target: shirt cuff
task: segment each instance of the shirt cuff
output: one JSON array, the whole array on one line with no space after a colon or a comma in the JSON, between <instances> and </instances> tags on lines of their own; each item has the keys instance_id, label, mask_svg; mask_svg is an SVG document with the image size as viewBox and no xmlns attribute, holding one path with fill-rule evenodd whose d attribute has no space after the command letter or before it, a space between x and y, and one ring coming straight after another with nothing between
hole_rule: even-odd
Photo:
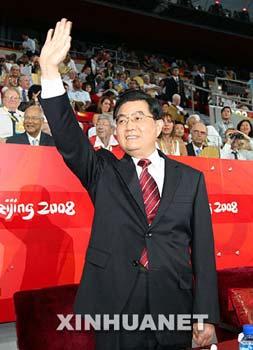
<instances>
[{"instance_id":1,"label":"shirt cuff","mask_svg":"<svg viewBox=\"0 0 253 350\"><path fill-rule=\"evenodd\" d=\"M60 77L52 80L41 78L41 82L42 90L41 97L44 99L55 97L62 95L66 92L61 78Z\"/></svg>"}]
</instances>

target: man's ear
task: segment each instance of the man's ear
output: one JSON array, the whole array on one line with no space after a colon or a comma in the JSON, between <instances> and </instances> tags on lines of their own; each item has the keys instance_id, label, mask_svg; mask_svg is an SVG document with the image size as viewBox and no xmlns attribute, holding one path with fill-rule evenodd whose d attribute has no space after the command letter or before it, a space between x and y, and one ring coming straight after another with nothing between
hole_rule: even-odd
<instances>
[{"instance_id":1,"label":"man's ear","mask_svg":"<svg viewBox=\"0 0 253 350\"><path fill-rule=\"evenodd\" d=\"M161 119L157 120L156 121L157 134L157 138L159 136L162 130L163 124L164 126L164 121Z\"/></svg>"}]
</instances>

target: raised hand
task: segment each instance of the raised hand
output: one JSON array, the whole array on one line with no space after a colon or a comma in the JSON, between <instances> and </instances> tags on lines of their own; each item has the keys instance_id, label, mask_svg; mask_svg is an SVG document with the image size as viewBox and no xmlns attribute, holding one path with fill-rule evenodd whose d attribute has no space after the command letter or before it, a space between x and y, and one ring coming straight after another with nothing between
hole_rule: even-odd
<instances>
[{"instance_id":1,"label":"raised hand","mask_svg":"<svg viewBox=\"0 0 253 350\"><path fill-rule=\"evenodd\" d=\"M40 54L40 65L43 78L48 79L54 79L59 76L58 70L58 66L64 59L70 48L71 44L71 37L70 35L72 23L64 18L60 20L62 21L56 23L55 30L51 29L48 31L46 40Z\"/></svg>"}]
</instances>

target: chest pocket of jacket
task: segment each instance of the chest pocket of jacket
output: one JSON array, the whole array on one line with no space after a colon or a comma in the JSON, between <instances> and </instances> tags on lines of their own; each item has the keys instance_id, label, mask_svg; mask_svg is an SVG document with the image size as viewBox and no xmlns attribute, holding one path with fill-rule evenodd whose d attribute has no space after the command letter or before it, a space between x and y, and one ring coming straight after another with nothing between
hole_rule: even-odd
<instances>
[{"instance_id":1,"label":"chest pocket of jacket","mask_svg":"<svg viewBox=\"0 0 253 350\"><path fill-rule=\"evenodd\" d=\"M86 261L92 264L102 268L105 268L109 259L111 254L107 252L91 247L88 247L86 254Z\"/></svg>"}]
</instances>

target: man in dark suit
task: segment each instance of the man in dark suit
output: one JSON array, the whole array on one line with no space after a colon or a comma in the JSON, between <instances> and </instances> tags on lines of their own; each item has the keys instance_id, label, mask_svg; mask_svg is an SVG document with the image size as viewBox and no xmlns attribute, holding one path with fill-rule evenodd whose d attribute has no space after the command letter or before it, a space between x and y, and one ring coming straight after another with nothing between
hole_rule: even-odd
<instances>
[{"instance_id":1,"label":"man in dark suit","mask_svg":"<svg viewBox=\"0 0 253 350\"><path fill-rule=\"evenodd\" d=\"M174 64L171 68L171 76L166 79L165 80L165 93L163 97L164 100L172 102L172 97L174 94L178 94L181 96L181 100L182 106L185 106L186 99L183 80L180 78L179 73L179 68L178 66Z\"/></svg>"},{"instance_id":2,"label":"man in dark suit","mask_svg":"<svg viewBox=\"0 0 253 350\"><path fill-rule=\"evenodd\" d=\"M194 79L194 84L200 87L205 89L209 89L209 82L206 75L206 70L205 66L200 66L200 68L197 73ZM205 113L206 111L205 109L208 104L208 92L198 89L197 92L199 96L199 98L200 112Z\"/></svg>"},{"instance_id":3,"label":"man in dark suit","mask_svg":"<svg viewBox=\"0 0 253 350\"><path fill-rule=\"evenodd\" d=\"M188 155L191 156L199 156L202 151L207 145L206 141L207 137L207 129L204 123L200 122L196 122L192 127L191 130L191 134L192 142L186 145Z\"/></svg>"},{"instance_id":4,"label":"man in dark suit","mask_svg":"<svg viewBox=\"0 0 253 350\"><path fill-rule=\"evenodd\" d=\"M54 142L53 138L49 135L41 131L43 125L44 119L42 109L38 106L34 105L27 108L24 114L24 126L25 132L11 137L7 138L6 143L22 144L26 144L34 146L54 146Z\"/></svg>"},{"instance_id":5,"label":"man in dark suit","mask_svg":"<svg viewBox=\"0 0 253 350\"><path fill-rule=\"evenodd\" d=\"M156 100L142 92L132 91L125 93L116 104L114 112L118 142L127 154L119 161L109 151L102 149L95 152L76 121L61 81L57 67L64 58L70 47L70 35L71 23L64 19L56 25L54 33L50 30L41 53L40 61L42 72L42 104L58 149L67 165L79 179L88 192L94 205L95 210L91 236L86 254L86 261L75 304L75 313L92 316L101 315L105 319L108 314L112 320L117 315L138 315L143 321L146 315L150 315L159 330L151 330L147 327L142 331L128 331L122 322L120 330L100 331L96 332L96 350L182 349L191 346L192 330L169 329L161 330L158 326L159 315L172 316L176 317L181 314L205 314L206 318L202 332L198 328L198 323L193 319L193 339L202 346L210 342L214 332L213 324L218 322L219 318L213 238L209 207L203 174L196 170L168 158L163 153L156 150L155 143L163 125L160 107Z\"/></svg>"}]
</instances>

